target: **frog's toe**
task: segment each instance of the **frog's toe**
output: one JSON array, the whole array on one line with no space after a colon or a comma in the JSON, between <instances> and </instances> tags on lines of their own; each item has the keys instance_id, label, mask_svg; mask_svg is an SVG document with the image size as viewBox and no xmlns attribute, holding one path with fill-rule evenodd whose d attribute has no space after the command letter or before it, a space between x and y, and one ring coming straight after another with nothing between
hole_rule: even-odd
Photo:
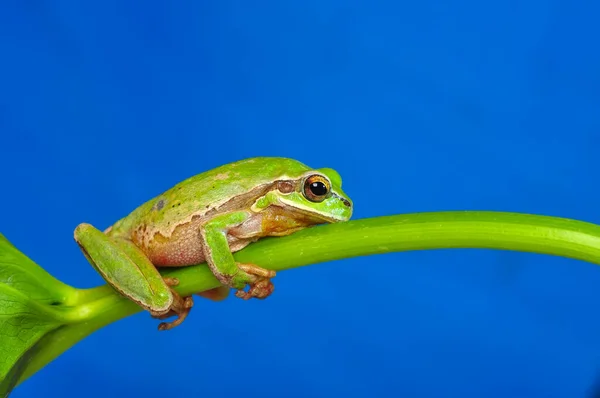
<instances>
[{"instance_id":1,"label":"frog's toe","mask_svg":"<svg viewBox=\"0 0 600 398\"><path fill-rule=\"evenodd\" d=\"M240 290L236 291L236 296L245 300L253 298L263 299L269 296L273 293L274 289L274 285L269 279L265 278L261 278L253 283L249 284L249 288L248 291Z\"/></svg>"},{"instance_id":2,"label":"frog's toe","mask_svg":"<svg viewBox=\"0 0 600 398\"><path fill-rule=\"evenodd\" d=\"M253 264L243 263L238 263L238 268L250 275L253 275L262 278L271 278L275 277L276 273L275 271L266 269Z\"/></svg>"},{"instance_id":3,"label":"frog's toe","mask_svg":"<svg viewBox=\"0 0 600 398\"><path fill-rule=\"evenodd\" d=\"M192 308L194 303L193 300L194 299L190 296L184 298L184 303L183 307L188 310Z\"/></svg>"},{"instance_id":4,"label":"frog's toe","mask_svg":"<svg viewBox=\"0 0 600 398\"><path fill-rule=\"evenodd\" d=\"M163 279L167 285L167 286L172 287L178 286L179 284L180 283L178 278L172 277L163 277Z\"/></svg>"}]
</instances>

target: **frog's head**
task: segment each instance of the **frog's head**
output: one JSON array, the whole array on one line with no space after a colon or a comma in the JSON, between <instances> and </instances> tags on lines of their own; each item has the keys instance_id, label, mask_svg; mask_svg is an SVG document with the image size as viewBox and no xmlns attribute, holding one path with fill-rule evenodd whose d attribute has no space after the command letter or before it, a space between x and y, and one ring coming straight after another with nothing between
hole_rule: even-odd
<instances>
[{"instance_id":1,"label":"frog's head","mask_svg":"<svg viewBox=\"0 0 600 398\"><path fill-rule=\"evenodd\" d=\"M348 196L342 191L342 181L340 176L335 170L327 168L322 168L306 172L293 181L286 181L279 184L277 196L279 203L283 205L287 208L305 215L314 218L327 222L337 222L346 221L351 218L353 207L352 202Z\"/></svg>"}]
</instances>

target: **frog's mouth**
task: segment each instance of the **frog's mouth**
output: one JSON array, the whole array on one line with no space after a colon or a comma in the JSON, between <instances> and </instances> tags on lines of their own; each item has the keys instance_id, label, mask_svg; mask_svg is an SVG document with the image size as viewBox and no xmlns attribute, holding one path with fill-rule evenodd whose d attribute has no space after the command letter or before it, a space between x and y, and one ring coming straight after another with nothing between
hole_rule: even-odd
<instances>
[{"instance_id":1,"label":"frog's mouth","mask_svg":"<svg viewBox=\"0 0 600 398\"><path fill-rule=\"evenodd\" d=\"M342 220L304 209L294 206L289 206L284 204L276 205L276 207L281 210L276 212L281 223L286 225L291 230L299 229L315 225L334 223L342 221ZM284 217L288 222L283 221Z\"/></svg>"},{"instance_id":2,"label":"frog's mouth","mask_svg":"<svg viewBox=\"0 0 600 398\"><path fill-rule=\"evenodd\" d=\"M350 218L352 211L351 205L349 206L349 210L345 213L341 214L327 213L319 212L312 208L301 206L296 203L292 204L288 204L284 199L280 199L278 206L282 208L286 212L288 217L299 219L300 218L304 219L307 223L312 225L317 224L330 223L334 223L346 221Z\"/></svg>"}]
</instances>

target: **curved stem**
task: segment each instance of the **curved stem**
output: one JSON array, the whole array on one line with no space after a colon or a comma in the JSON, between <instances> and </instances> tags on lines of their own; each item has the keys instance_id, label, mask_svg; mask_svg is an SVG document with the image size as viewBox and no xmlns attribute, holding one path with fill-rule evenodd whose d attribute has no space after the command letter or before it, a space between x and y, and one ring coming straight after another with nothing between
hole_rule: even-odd
<instances>
[{"instance_id":1,"label":"curved stem","mask_svg":"<svg viewBox=\"0 0 600 398\"><path fill-rule=\"evenodd\" d=\"M441 212L398 215L356 220L344 223L320 226L303 230L286 237L264 239L235 254L236 260L255 264L278 271L306 265L352 257L412 250L455 248L481 248L519 251L561 256L600 264L600 226L580 221L544 216L513 213L465 211L461 212ZM33 374L78 341L102 327L141 310L132 303L122 298L106 285L78 292L80 301L73 309L77 322L58 329L50 338L53 343L45 345L30 363L21 381ZM216 287L220 284L205 265L184 268L165 270L163 274L179 278L181 282L176 290L184 296Z\"/></svg>"},{"instance_id":2,"label":"curved stem","mask_svg":"<svg viewBox=\"0 0 600 398\"><path fill-rule=\"evenodd\" d=\"M508 250L561 256L600 264L600 226L580 221L554 217L514 213L465 211L461 212L439 212L398 215L359 220L321 227L318 232L308 229L295 233L292 239L269 239L251 246L236 257L241 261L255 260L260 253L260 264L268 269L281 270L303 265L352 257L403 251L452 248L478 248Z\"/></svg>"}]
</instances>

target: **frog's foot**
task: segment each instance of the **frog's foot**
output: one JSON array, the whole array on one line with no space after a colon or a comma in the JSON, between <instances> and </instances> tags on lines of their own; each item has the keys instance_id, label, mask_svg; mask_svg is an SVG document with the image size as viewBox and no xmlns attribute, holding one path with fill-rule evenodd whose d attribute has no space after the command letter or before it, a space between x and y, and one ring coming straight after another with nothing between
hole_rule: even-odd
<instances>
[{"instance_id":1,"label":"frog's foot","mask_svg":"<svg viewBox=\"0 0 600 398\"><path fill-rule=\"evenodd\" d=\"M193 306L193 299L191 296L183 297L172 289L171 290L173 297L173 302L169 312L167 314L161 313L154 313L151 311L152 316L159 319L164 319L177 314L177 319L171 322L163 322L158 325L158 330L162 331L171 329L181 324L186 318ZM165 277L164 280L169 287L173 287L178 285L179 281L177 278Z\"/></svg>"},{"instance_id":2,"label":"frog's foot","mask_svg":"<svg viewBox=\"0 0 600 398\"><path fill-rule=\"evenodd\" d=\"M264 269L253 264L239 263L237 265L240 271L234 277L234 279L238 288L235 296L247 300L253 298L264 299L274 292L274 286L270 279L276 276L276 272L275 271ZM243 290L246 285L250 286L247 292Z\"/></svg>"}]
</instances>

